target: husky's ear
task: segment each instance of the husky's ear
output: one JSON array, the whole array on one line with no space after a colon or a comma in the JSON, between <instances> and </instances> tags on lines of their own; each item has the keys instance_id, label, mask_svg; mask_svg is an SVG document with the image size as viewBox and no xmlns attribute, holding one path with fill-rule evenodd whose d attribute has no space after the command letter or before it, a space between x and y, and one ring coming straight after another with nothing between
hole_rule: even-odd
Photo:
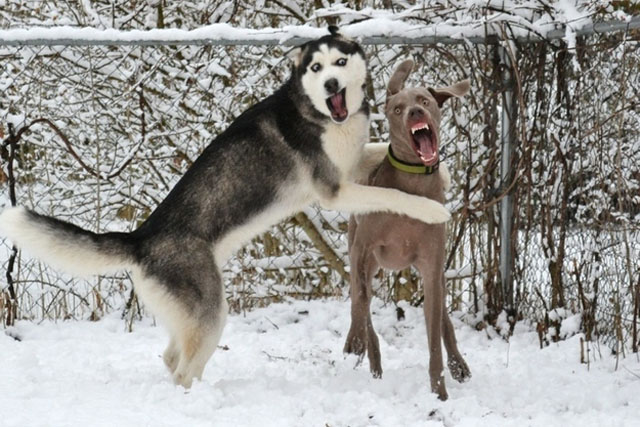
<instances>
[{"instance_id":1,"label":"husky's ear","mask_svg":"<svg viewBox=\"0 0 640 427\"><path fill-rule=\"evenodd\" d=\"M331 25L327 27L329 32L332 36L336 37L340 36L338 27L334 25Z\"/></svg>"},{"instance_id":2,"label":"husky's ear","mask_svg":"<svg viewBox=\"0 0 640 427\"><path fill-rule=\"evenodd\" d=\"M414 61L410 59L407 59L400 64L396 69L391 77L387 86L387 101L392 96L401 91L403 87L405 82L412 70L414 65Z\"/></svg>"},{"instance_id":3,"label":"husky's ear","mask_svg":"<svg viewBox=\"0 0 640 427\"><path fill-rule=\"evenodd\" d=\"M470 79L466 79L459 82L449 86L442 88L435 89L433 88L428 88L428 89L436 100L439 107L442 107L443 103L447 100L452 97L461 97L465 95L469 92L470 88Z\"/></svg>"},{"instance_id":4,"label":"husky's ear","mask_svg":"<svg viewBox=\"0 0 640 427\"><path fill-rule=\"evenodd\" d=\"M298 67L301 62L302 58L302 50L303 52L302 46L297 46L289 51L286 55L289 59L293 61L295 67Z\"/></svg>"}]
</instances>

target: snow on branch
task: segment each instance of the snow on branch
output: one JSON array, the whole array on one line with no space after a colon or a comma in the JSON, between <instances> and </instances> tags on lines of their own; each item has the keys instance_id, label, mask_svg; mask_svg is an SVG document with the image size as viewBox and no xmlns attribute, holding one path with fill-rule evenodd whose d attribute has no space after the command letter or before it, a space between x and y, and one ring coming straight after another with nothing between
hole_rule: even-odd
<instances>
[{"instance_id":1,"label":"snow on branch","mask_svg":"<svg viewBox=\"0 0 640 427\"><path fill-rule=\"evenodd\" d=\"M629 16L624 19L597 23L593 23L591 14L574 12L563 15L557 20L550 19L549 15L536 16L526 8L527 13L511 13L502 10L488 13L477 18L462 14L457 18L435 23L420 23L413 15L415 11L411 9L399 14L384 10L365 9L358 12L342 6L316 10L316 17L341 16L352 23L341 25L341 32L345 35L359 40L364 44L432 44L443 43L447 44L468 42L477 43L491 43L503 38L530 40L565 38L569 43L578 35L634 29L640 28L640 17ZM63 26L0 30L0 45L280 45L297 45L309 40L328 34L327 29L304 25L292 25L275 28L252 29L235 27L221 22L192 30L174 29L132 30L128 31L82 27Z\"/></svg>"}]
</instances>

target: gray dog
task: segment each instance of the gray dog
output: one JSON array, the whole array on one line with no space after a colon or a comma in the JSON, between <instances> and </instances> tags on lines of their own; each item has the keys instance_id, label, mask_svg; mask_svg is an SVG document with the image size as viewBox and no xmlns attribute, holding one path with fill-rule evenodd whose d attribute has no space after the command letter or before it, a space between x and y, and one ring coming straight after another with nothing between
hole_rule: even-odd
<instances>
[{"instance_id":1,"label":"gray dog","mask_svg":"<svg viewBox=\"0 0 640 427\"><path fill-rule=\"evenodd\" d=\"M430 355L429 371L432 391L442 400L448 398L444 382L441 343L442 336L449 357L448 366L453 377L461 382L470 377L470 370L458 350L453 327L446 310L444 273L445 253L445 224L430 224L388 212L351 216L349 226L349 253L351 265L351 325L344 351L362 356L367 352L373 377L380 377L382 373L378 338L373 328L370 312L372 278L380 267L397 270L415 266L423 277L424 307ZM387 156L369 176L367 184L371 186L393 188L441 202L445 200L443 188L449 186L449 176L444 167L439 171L439 150L440 108L448 98L464 96L470 89L468 79L441 89L423 88L402 89L414 62L408 59L400 65L391 78L388 85L385 112L390 124L390 144Z\"/></svg>"}]
</instances>

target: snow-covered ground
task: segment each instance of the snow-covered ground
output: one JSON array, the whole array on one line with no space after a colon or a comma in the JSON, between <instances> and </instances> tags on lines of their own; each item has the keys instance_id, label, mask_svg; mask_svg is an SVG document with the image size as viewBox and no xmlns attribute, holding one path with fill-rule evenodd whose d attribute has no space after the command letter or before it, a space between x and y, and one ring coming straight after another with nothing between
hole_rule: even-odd
<instances>
[{"instance_id":1,"label":"snow-covered ground","mask_svg":"<svg viewBox=\"0 0 640 427\"><path fill-rule=\"evenodd\" d=\"M202 382L197 382L189 392L173 385L160 357L167 340L164 330L148 320L136 324L133 334L125 332L124 322L114 315L97 322L21 323L0 335L0 426L416 426L640 426L640 364L635 354L623 359L615 371L615 360L604 348L590 367L579 363L579 336L540 350L536 332L519 325L509 343L455 321L460 348L472 370L473 378L465 384L456 383L446 372L449 401L441 402L428 392L426 337L421 308L405 307L406 320L396 321L395 307L374 301L374 323L381 337L384 375L379 381L370 377L366 360L356 368L357 358L343 355L342 348L349 323L349 301L300 301L278 304L241 315L230 316L218 350L209 363Z\"/></svg>"}]
</instances>

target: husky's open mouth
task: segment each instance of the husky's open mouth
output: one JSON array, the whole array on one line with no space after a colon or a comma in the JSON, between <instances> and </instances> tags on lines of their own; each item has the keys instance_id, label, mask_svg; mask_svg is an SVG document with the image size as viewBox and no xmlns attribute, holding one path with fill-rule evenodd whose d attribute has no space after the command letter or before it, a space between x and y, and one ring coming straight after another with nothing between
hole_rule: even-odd
<instances>
[{"instance_id":1,"label":"husky's open mouth","mask_svg":"<svg viewBox=\"0 0 640 427\"><path fill-rule=\"evenodd\" d=\"M438 145L437 138L432 129L427 122L419 122L410 126L410 139L412 142L412 147L422 162L425 166L432 166L438 163Z\"/></svg>"},{"instance_id":2,"label":"husky's open mouth","mask_svg":"<svg viewBox=\"0 0 640 427\"><path fill-rule=\"evenodd\" d=\"M328 107L331 114L332 119L337 122L341 122L345 120L348 115L348 111L346 105L346 87L340 91L331 96L326 99L326 103Z\"/></svg>"}]
</instances>

